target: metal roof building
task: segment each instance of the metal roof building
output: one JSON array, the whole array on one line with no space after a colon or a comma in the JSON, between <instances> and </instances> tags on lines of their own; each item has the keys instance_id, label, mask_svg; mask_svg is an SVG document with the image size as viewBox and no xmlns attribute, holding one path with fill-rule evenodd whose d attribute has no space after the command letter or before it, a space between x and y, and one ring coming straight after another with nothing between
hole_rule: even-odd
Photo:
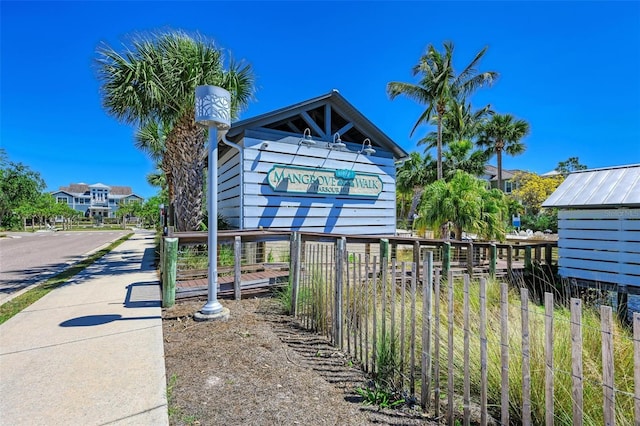
<instances>
[{"instance_id":1,"label":"metal roof building","mask_svg":"<svg viewBox=\"0 0 640 426\"><path fill-rule=\"evenodd\" d=\"M571 208L640 207L640 164L602 169L597 169L575 172L569 175L550 197L543 203L542 207Z\"/></svg>"},{"instance_id":2,"label":"metal roof building","mask_svg":"<svg viewBox=\"0 0 640 426\"><path fill-rule=\"evenodd\" d=\"M628 285L630 292L636 293L640 292L640 164L581 171L571 173L542 206L546 208L558 208L559 260L559 273L564 278L600 283L603 288L616 289L625 292Z\"/></svg>"}]
</instances>

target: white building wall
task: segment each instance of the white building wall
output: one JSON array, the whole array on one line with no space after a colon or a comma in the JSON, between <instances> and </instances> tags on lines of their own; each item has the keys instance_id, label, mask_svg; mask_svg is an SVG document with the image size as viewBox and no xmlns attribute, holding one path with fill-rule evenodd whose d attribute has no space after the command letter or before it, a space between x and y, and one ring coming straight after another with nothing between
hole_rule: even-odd
<instances>
[{"instance_id":1,"label":"white building wall","mask_svg":"<svg viewBox=\"0 0 640 426\"><path fill-rule=\"evenodd\" d=\"M244 224L246 229L296 230L357 235L393 235L395 231L395 166L391 154L379 151L370 157L352 152L328 151L322 142L312 147L302 146L287 140L275 141L244 137ZM383 183L382 192L376 197L322 195L318 194L297 194L274 191L267 182L267 175L274 165L297 166L330 169L347 169L379 175ZM221 198L220 211L232 212L234 203L238 201L237 181L230 170L220 168L220 182L227 182L218 189ZM226 214L230 218L235 216Z\"/></svg>"},{"instance_id":2,"label":"white building wall","mask_svg":"<svg viewBox=\"0 0 640 426\"><path fill-rule=\"evenodd\" d=\"M239 184L240 180L239 175L239 155L237 150L231 149L224 154L219 160L218 177L218 212L229 221L230 225L235 228L240 228L240 189Z\"/></svg>"},{"instance_id":3,"label":"white building wall","mask_svg":"<svg viewBox=\"0 0 640 426\"><path fill-rule=\"evenodd\" d=\"M561 210L558 217L559 239L559 272L562 277L590 280L615 284L640 287L640 209L585 209L581 210Z\"/></svg>"}]
</instances>

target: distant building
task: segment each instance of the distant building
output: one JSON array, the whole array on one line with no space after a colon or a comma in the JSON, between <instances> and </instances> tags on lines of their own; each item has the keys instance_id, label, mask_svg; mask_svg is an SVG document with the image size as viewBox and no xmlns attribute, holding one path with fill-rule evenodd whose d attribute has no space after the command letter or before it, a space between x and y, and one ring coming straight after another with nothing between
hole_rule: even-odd
<instances>
[{"instance_id":1,"label":"distant building","mask_svg":"<svg viewBox=\"0 0 640 426\"><path fill-rule=\"evenodd\" d=\"M600 288L619 291L623 293L627 291L640 294L640 164L572 172L547 200L543 203L542 207L559 209L558 222L559 274L564 278L575 280L577 284L592 285L599 282ZM604 285L610 283L613 287Z\"/></svg>"},{"instance_id":2,"label":"distant building","mask_svg":"<svg viewBox=\"0 0 640 426\"><path fill-rule=\"evenodd\" d=\"M510 170L502 169L502 188L500 188L503 192L509 194L515 189L513 179L515 174L521 170ZM489 183L490 188L498 188L498 171L497 167L490 165L485 165L485 170L484 175L480 177Z\"/></svg>"},{"instance_id":3,"label":"distant building","mask_svg":"<svg viewBox=\"0 0 640 426\"><path fill-rule=\"evenodd\" d=\"M56 191L52 191L51 193L58 203L66 203L75 210L83 212L85 217L111 218L116 218L116 212L122 203L135 202L144 202L143 198L133 193L131 187L125 186L108 186L101 183L97 183L90 185L83 183L76 183L65 187L61 187Z\"/></svg>"}]
</instances>

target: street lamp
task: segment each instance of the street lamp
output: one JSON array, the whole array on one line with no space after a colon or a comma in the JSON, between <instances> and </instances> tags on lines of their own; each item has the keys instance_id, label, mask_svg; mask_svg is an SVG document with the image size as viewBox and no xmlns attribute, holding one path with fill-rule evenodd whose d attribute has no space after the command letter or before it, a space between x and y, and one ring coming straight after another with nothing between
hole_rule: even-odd
<instances>
[{"instance_id":1,"label":"street lamp","mask_svg":"<svg viewBox=\"0 0 640 426\"><path fill-rule=\"evenodd\" d=\"M230 112L231 96L229 92L222 88L210 85L205 86L197 86L195 94L195 121L200 125L208 127L209 131L208 170L208 193L207 197L208 211L208 300L201 310L194 315L195 320L204 320L227 319L229 315L229 309L222 306L217 299L217 289L218 281L217 274L217 189L218 185L217 178L217 166L218 154L217 131L227 131L230 127Z\"/></svg>"}]
</instances>

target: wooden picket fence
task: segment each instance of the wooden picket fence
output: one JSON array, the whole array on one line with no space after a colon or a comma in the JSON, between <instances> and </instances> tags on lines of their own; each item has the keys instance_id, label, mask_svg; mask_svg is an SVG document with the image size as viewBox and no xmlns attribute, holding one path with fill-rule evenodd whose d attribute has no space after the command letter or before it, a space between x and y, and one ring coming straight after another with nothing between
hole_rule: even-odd
<instances>
[{"instance_id":1,"label":"wooden picket fence","mask_svg":"<svg viewBox=\"0 0 640 426\"><path fill-rule=\"evenodd\" d=\"M463 407L462 424L470 424L472 394L480 409L480 424L487 424L490 413L503 425L521 421L525 425L545 423L582 425L585 409L583 395L586 380L593 384L594 378L583 373L585 363L602 365L596 385L602 389L602 419L605 425L640 424L640 313L633 314L633 335L614 325L612 307L601 305L599 329L583 323L582 300L571 297L568 326L570 341L570 372L563 369L554 358L559 322L564 320L556 314L554 294L545 292L543 307L534 305L526 288L520 288L520 325L516 343L508 325L517 321L507 284L499 284L499 314L488 316L487 276L473 283L468 274L456 282L451 271L444 277L433 266L433 254L428 252L422 265L348 252L343 238L333 243L297 242L292 249L292 312L304 328L323 334L375 378L383 369L377 358L382 348L392 347L399 354L392 382L418 400L423 409L450 424L454 424L454 396L462 393ZM632 378L614 376L614 359L619 360L621 355L614 355L614 342L623 339L632 340L632 354L625 355L624 361L633 366ZM601 359L583 359L583 333L600 333L601 343ZM532 375L544 383L544 418L532 416ZM571 394L572 418L560 417L555 410L559 392ZM542 359L531 360L541 350L535 342L532 349L531 327L540 328L544 327ZM499 384L489 388L489 372L491 368L500 370ZM571 376L570 389L560 389L558 378L562 375ZM513 402L510 398L517 390L519 418L513 419ZM487 338L487 328L497 328L495 321L499 321L499 337ZM456 290L463 293L462 307L453 295ZM455 356L461 345L463 366ZM471 379L479 370L479 381ZM462 315L462 326L456 323Z\"/></svg>"}]
</instances>

